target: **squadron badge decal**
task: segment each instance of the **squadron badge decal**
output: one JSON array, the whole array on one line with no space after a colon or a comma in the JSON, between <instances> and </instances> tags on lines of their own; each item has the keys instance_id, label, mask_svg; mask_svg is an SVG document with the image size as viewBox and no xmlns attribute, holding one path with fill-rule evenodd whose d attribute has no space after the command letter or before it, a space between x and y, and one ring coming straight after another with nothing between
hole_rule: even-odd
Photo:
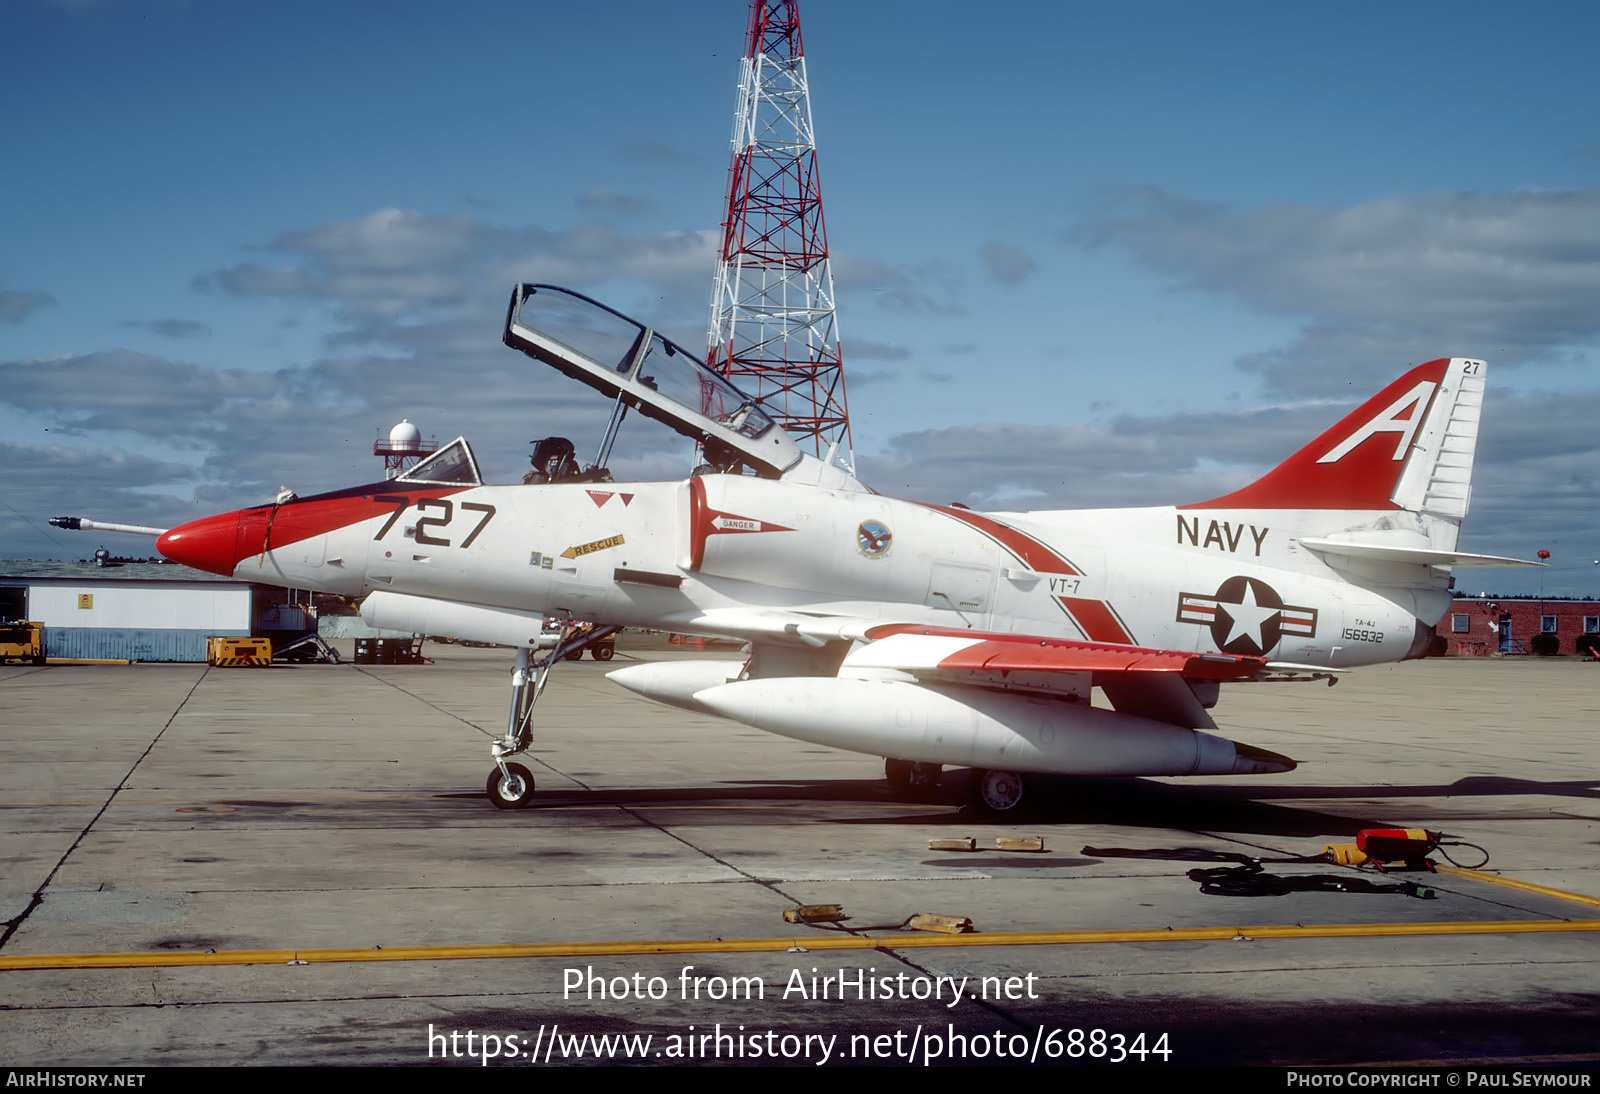
<instances>
[{"instance_id":1,"label":"squadron badge decal","mask_svg":"<svg viewBox=\"0 0 1600 1094\"><path fill-rule=\"evenodd\" d=\"M869 558L882 558L889 552L892 542L892 533L884 524L875 520L867 520L860 524L857 531L857 543L862 554Z\"/></svg>"}]
</instances>

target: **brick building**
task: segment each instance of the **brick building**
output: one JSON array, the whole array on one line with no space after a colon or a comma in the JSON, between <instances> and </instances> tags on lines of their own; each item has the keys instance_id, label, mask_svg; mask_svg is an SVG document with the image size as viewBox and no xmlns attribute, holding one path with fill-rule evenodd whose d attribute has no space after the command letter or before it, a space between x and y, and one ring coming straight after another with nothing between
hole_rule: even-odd
<instances>
[{"instance_id":1,"label":"brick building","mask_svg":"<svg viewBox=\"0 0 1600 1094\"><path fill-rule=\"evenodd\" d=\"M1600 601L1507 597L1457 596L1436 630L1446 641L1448 655L1487 656L1497 654L1522 654L1538 652L1534 641L1542 635L1551 635L1557 644L1554 652L1565 655L1585 652L1591 643L1600 642Z\"/></svg>"}]
</instances>

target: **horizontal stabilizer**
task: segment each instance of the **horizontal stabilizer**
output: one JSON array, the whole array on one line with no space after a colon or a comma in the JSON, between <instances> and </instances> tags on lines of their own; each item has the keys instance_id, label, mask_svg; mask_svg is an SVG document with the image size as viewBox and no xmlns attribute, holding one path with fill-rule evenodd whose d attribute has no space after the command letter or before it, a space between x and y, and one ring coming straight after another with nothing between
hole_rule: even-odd
<instances>
[{"instance_id":1,"label":"horizontal stabilizer","mask_svg":"<svg viewBox=\"0 0 1600 1094\"><path fill-rule=\"evenodd\" d=\"M1320 554L1338 556L1356 560L1450 567L1540 567L1544 563L1507 557L1440 550L1306 538L1299 541L1301 545Z\"/></svg>"}]
</instances>

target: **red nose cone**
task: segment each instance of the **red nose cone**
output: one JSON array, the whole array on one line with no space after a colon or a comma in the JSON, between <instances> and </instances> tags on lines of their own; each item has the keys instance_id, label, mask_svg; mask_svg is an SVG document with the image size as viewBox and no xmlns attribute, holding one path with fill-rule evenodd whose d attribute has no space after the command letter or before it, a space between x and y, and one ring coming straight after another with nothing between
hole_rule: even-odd
<instances>
[{"instance_id":1,"label":"red nose cone","mask_svg":"<svg viewBox=\"0 0 1600 1094\"><path fill-rule=\"evenodd\" d=\"M239 536L240 513L236 511L199 519L173 528L158 538L156 546L163 556L190 567L226 576L232 576L240 556L237 547Z\"/></svg>"}]
</instances>

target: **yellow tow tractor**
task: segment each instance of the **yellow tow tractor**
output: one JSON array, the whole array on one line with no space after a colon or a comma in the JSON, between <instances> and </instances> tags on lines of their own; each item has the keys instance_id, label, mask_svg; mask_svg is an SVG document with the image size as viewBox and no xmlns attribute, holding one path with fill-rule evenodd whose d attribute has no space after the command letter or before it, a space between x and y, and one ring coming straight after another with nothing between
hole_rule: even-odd
<instances>
[{"instance_id":1,"label":"yellow tow tractor","mask_svg":"<svg viewBox=\"0 0 1600 1094\"><path fill-rule=\"evenodd\" d=\"M584 649L588 649L595 660L608 661L614 657L616 650L616 634L614 633L606 637L598 639L586 646L572 651L566 655L566 659L575 661L581 659ZM567 635L568 639L589 633L596 629L596 625L592 623L574 623Z\"/></svg>"},{"instance_id":2,"label":"yellow tow tractor","mask_svg":"<svg viewBox=\"0 0 1600 1094\"><path fill-rule=\"evenodd\" d=\"M41 664L45 662L43 638L43 623L16 621L0 623L0 664L14 660Z\"/></svg>"}]
</instances>

